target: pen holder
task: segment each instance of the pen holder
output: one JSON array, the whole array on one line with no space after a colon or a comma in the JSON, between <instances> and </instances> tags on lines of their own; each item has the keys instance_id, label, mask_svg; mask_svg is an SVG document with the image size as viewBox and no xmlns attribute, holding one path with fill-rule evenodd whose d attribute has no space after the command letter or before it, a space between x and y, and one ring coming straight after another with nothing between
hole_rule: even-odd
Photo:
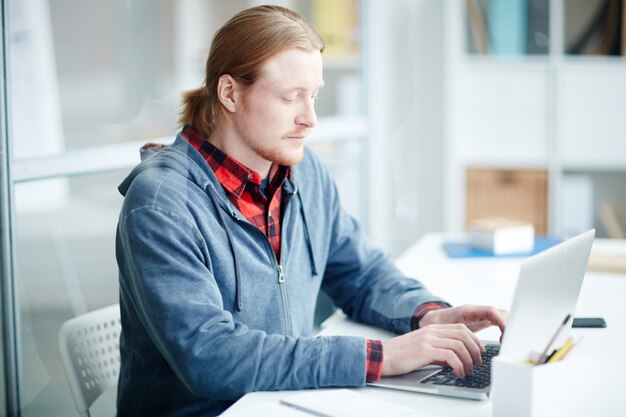
<instances>
[{"instance_id":1,"label":"pen holder","mask_svg":"<svg viewBox=\"0 0 626 417\"><path fill-rule=\"evenodd\" d=\"M493 404L493 417L543 417L566 416L572 414L572 401L570 388L571 380L571 361L566 360L540 365L535 365L524 363L526 358L517 359L496 357L492 363L492 384L491 393Z\"/></svg>"}]
</instances>

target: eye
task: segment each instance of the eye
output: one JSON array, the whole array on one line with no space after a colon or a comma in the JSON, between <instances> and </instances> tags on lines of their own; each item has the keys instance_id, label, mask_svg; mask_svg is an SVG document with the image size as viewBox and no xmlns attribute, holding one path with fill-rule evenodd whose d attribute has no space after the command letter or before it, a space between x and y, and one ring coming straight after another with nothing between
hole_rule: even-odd
<instances>
[{"instance_id":1,"label":"eye","mask_svg":"<svg viewBox=\"0 0 626 417\"><path fill-rule=\"evenodd\" d=\"M284 101L288 103L291 103L296 101L297 97L293 96L282 97L283 101Z\"/></svg>"}]
</instances>

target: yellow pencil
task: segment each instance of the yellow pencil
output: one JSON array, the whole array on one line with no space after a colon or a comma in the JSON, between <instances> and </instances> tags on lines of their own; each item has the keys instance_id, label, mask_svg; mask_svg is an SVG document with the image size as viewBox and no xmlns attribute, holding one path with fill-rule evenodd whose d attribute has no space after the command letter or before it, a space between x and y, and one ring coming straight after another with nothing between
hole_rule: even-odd
<instances>
[{"instance_id":1,"label":"yellow pencil","mask_svg":"<svg viewBox=\"0 0 626 417\"><path fill-rule=\"evenodd\" d=\"M572 338L570 338L572 337L568 338L564 345L556 351L554 355L552 355L548 361L548 363L552 363L560 360L564 358L567 354L574 346L574 342Z\"/></svg>"}]
</instances>

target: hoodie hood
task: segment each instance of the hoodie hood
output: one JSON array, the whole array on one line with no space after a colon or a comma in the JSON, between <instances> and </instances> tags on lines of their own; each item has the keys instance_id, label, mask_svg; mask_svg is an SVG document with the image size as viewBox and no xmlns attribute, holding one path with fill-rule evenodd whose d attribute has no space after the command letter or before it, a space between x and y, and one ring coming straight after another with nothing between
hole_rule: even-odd
<instances>
[{"instance_id":1,"label":"hoodie hood","mask_svg":"<svg viewBox=\"0 0 626 417\"><path fill-rule=\"evenodd\" d=\"M171 169L186 177L201 188L206 188L207 184L211 183L215 186L216 178L208 165L197 151L187 144L186 140L179 133L173 144L167 145L149 143L143 146L140 150L141 163L134 168L118 187L120 193L125 196L133 180L143 171L153 168L166 168Z\"/></svg>"}]
</instances>

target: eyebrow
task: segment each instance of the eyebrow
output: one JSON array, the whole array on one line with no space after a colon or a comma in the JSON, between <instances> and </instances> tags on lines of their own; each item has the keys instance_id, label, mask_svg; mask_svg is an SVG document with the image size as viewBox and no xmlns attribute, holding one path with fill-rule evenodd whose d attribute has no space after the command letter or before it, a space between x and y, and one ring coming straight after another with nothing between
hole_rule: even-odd
<instances>
[{"instance_id":1,"label":"eyebrow","mask_svg":"<svg viewBox=\"0 0 626 417\"><path fill-rule=\"evenodd\" d=\"M298 90L305 91L309 89L307 87L303 87L299 85L295 84L297 85L288 86L290 85L284 86L285 90ZM322 83L314 90L321 90L326 85L323 80Z\"/></svg>"},{"instance_id":2,"label":"eyebrow","mask_svg":"<svg viewBox=\"0 0 626 417\"><path fill-rule=\"evenodd\" d=\"M299 87L296 86L292 87L287 87L283 89L286 91L305 91L309 90L305 87ZM325 83L323 81L322 84L315 89L314 91L319 91L323 88L325 87Z\"/></svg>"}]
</instances>

